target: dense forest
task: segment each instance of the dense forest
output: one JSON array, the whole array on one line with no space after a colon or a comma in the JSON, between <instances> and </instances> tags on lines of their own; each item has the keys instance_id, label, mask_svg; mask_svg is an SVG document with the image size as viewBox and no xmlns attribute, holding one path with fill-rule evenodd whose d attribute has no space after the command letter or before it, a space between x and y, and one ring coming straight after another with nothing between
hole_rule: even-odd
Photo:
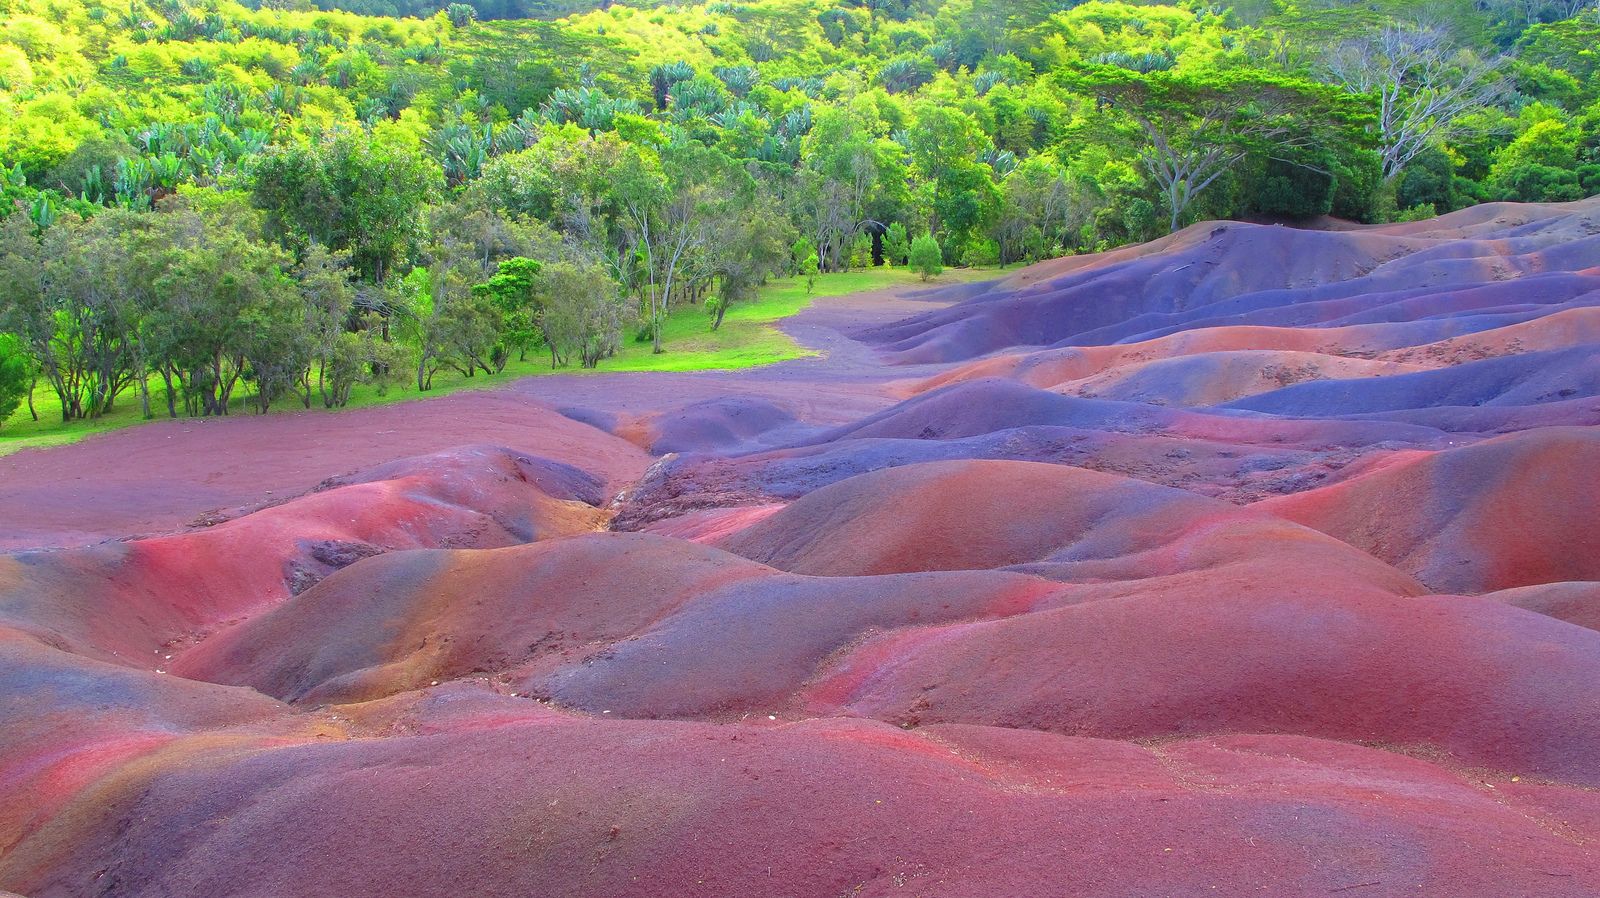
<instances>
[{"instance_id":1,"label":"dense forest","mask_svg":"<svg viewBox=\"0 0 1600 898\"><path fill-rule=\"evenodd\" d=\"M1564 201L1600 192L1600 13L1593 2L1256 0L1229 5L1013 0L777 0L593 7L504 0L436 6L411 0L337 0L345 12L274 0L253 8L224 0L0 0L0 158L7 218L0 225L0 422L38 390L51 390L65 419L94 418L121 402L139 402L145 415L224 414L239 403L341 406L356 383L403 379L424 391L436 371L495 372L517 357L593 367L628 339L661 343L662 320L676 307L703 306L709 328L771 276L879 265L1005 265L1150 239L1200 219L1304 220L1328 215L1367 223L1425 216L1488 200Z\"/></svg>"}]
</instances>

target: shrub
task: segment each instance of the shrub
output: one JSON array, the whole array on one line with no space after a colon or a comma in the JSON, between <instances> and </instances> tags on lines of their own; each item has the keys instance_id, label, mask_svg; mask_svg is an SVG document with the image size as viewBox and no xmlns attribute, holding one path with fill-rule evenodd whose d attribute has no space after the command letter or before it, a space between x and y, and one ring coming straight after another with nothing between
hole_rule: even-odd
<instances>
[{"instance_id":1,"label":"shrub","mask_svg":"<svg viewBox=\"0 0 1600 898\"><path fill-rule=\"evenodd\" d=\"M9 335L0 334L0 425L4 424L16 410L27 394L30 386L28 366L17 340Z\"/></svg>"},{"instance_id":2,"label":"shrub","mask_svg":"<svg viewBox=\"0 0 1600 898\"><path fill-rule=\"evenodd\" d=\"M909 252L909 263L911 268L919 274L924 281L943 272L942 255L938 244L930 234L923 234L912 242Z\"/></svg>"}]
</instances>

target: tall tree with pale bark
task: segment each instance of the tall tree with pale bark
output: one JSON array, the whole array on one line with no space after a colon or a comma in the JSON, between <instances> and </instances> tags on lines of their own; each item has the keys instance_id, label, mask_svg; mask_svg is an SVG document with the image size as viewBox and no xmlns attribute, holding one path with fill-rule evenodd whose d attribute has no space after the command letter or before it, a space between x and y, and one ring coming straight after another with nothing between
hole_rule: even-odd
<instances>
[{"instance_id":1,"label":"tall tree with pale bark","mask_svg":"<svg viewBox=\"0 0 1600 898\"><path fill-rule=\"evenodd\" d=\"M1390 25L1373 34L1351 38L1332 49L1325 63L1328 74L1349 91L1376 96L1378 107L1376 131L1384 178L1392 182L1420 152L1457 134L1467 115L1502 99L1511 87L1502 72L1509 57L1475 54L1457 47L1444 27Z\"/></svg>"}]
</instances>

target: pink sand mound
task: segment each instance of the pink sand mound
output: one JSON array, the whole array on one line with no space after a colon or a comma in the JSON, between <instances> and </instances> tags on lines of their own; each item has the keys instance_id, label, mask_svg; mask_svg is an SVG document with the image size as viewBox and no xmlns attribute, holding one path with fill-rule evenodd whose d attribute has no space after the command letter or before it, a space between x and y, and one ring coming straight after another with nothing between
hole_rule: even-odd
<instances>
[{"instance_id":1,"label":"pink sand mound","mask_svg":"<svg viewBox=\"0 0 1600 898\"><path fill-rule=\"evenodd\" d=\"M718 543L730 551L786 571L833 576L933 570L988 569L1041 561L1059 554L1085 560L1123 555L1161 544L1226 506L1177 490L1070 467L1023 462L975 461L912 465L859 476L820 489Z\"/></svg>"},{"instance_id":2,"label":"pink sand mound","mask_svg":"<svg viewBox=\"0 0 1600 898\"><path fill-rule=\"evenodd\" d=\"M1237 737L1141 746L991 728L938 727L912 734L865 721L823 721L779 727L588 721L460 694L373 716L403 717L412 735L263 747L183 744L98 786L98 809L74 808L0 859L0 879L38 895L78 894L107 885L128 896L268 895L437 896L516 894L607 896L708 895L976 895L1090 894L1117 897L1188 894L1197 880L1229 894L1325 895L1365 883L1403 882L1407 891L1470 896L1521 894L1573 898L1600 888L1600 871L1584 843L1595 835L1594 796L1567 788L1470 777L1395 754L1307 739Z\"/></svg>"},{"instance_id":3,"label":"pink sand mound","mask_svg":"<svg viewBox=\"0 0 1600 898\"><path fill-rule=\"evenodd\" d=\"M1142 402L1158 405L1200 406L1215 405L1306 381L1388 376L1420 369L1403 363L1357 359L1306 352L1258 350L1239 350L1121 365L1083 379L1069 381L1055 386L1056 391L1087 397Z\"/></svg>"},{"instance_id":4,"label":"pink sand mound","mask_svg":"<svg viewBox=\"0 0 1600 898\"><path fill-rule=\"evenodd\" d=\"M529 664L555 665L585 659L595 643L616 641L673 612L676 608L725 585L771 572L766 568L725 553L676 540L633 534L601 534L492 551L404 552L366 560L338 573L293 601L209 639L177 660L173 670L184 677L245 685L281 699L314 703L363 700L478 673L494 673Z\"/></svg>"},{"instance_id":5,"label":"pink sand mound","mask_svg":"<svg viewBox=\"0 0 1600 898\"><path fill-rule=\"evenodd\" d=\"M1501 601L1512 606L1532 611L1593 630L1600 630L1600 581L1547 583L1510 589L1487 594L1485 598Z\"/></svg>"},{"instance_id":6,"label":"pink sand mound","mask_svg":"<svg viewBox=\"0 0 1600 898\"><path fill-rule=\"evenodd\" d=\"M1600 579L1600 530L1590 525L1600 504L1600 481L1584 473L1600 470L1600 432L1592 428L1551 428L1510 435L1466 447L1415 455L1336 485L1258 503L1256 507L1320 530L1416 575L1422 582L1439 591L1477 593L1550 582Z\"/></svg>"},{"instance_id":7,"label":"pink sand mound","mask_svg":"<svg viewBox=\"0 0 1600 898\"><path fill-rule=\"evenodd\" d=\"M511 392L472 391L436 399L330 413L317 412L158 422L94 437L72 445L48 450L23 450L0 459L0 550L85 545L106 539L179 531L218 510L300 496L327 478L406 457L426 455L472 443L494 445L585 468L613 488L628 482L650 464L644 452L624 441L567 418L530 398Z\"/></svg>"},{"instance_id":8,"label":"pink sand mound","mask_svg":"<svg viewBox=\"0 0 1600 898\"><path fill-rule=\"evenodd\" d=\"M857 713L910 725L950 720L1125 739L1224 732L1281 732L1448 753L1460 762L1562 778L1593 785L1600 781L1600 700L1575 687L1600 675L1600 640L1594 632L1478 598L1405 598L1340 580L1337 567L1325 567L1312 578L1259 562L1138 584L1080 588L1078 604L1008 618L888 634L855 650L827 677L812 684L807 709L813 713Z\"/></svg>"},{"instance_id":9,"label":"pink sand mound","mask_svg":"<svg viewBox=\"0 0 1600 898\"><path fill-rule=\"evenodd\" d=\"M442 546L502 546L597 528L605 513L575 496L593 494L592 482L582 472L494 448L470 447L385 467L366 477L194 532L94 547L0 556L0 623L34 634L53 645L109 661L159 668L175 646L226 623L273 607L334 570L367 556L393 550Z\"/></svg>"},{"instance_id":10,"label":"pink sand mound","mask_svg":"<svg viewBox=\"0 0 1600 898\"><path fill-rule=\"evenodd\" d=\"M1479 359L1526 352L1556 350L1589 344L1600 344L1600 307L1589 306L1564 310L1528 321L1421 345L1392 350L1381 354L1379 358L1408 365L1445 366Z\"/></svg>"}]
</instances>

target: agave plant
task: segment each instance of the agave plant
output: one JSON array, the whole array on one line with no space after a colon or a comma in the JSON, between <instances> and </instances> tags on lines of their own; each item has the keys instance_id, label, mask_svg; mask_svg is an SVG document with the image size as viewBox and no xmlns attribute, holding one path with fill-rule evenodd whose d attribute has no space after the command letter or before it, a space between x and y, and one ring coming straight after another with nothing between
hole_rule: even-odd
<instances>
[{"instance_id":1,"label":"agave plant","mask_svg":"<svg viewBox=\"0 0 1600 898\"><path fill-rule=\"evenodd\" d=\"M657 110L666 110L670 92L674 85L692 79L695 74L693 68L686 62L680 60L672 63L659 64L650 69L649 80Z\"/></svg>"},{"instance_id":2,"label":"agave plant","mask_svg":"<svg viewBox=\"0 0 1600 898\"><path fill-rule=\"evenodd\" d=\"M777 130L781 135L790 140L797 140L810 131L813 123L813 112L809 104L790 111L779 121Z\"/></svg>"},{"instance_id":3,"label":"agave plant","mask_svg":"<svg viewBox=\"0 0 1600 898\"><path fill-rule=\"evenodd\" d=\"M269 144L271 135L259 129L247 128L237 134L237 142L241 150L240 156L260 153Z\"/></svg>"},{"instance_id":4,"label":"agave plant","mask_svg":"<svg viewBox=\"0 0 1600 898\"><path fill-rule=\"evenodd\" d=\"M389 104L385 98L377 97L366 97L357 102L355 109L358 119L365 124L370 125L389 113Z\"/></svg>"},{"instance_id":5,"label":"agave plant","mask_svg":"<svg viewBox=\"0 0 1600 898\"><path fill-rule=\"evenodd\" d=\"M530 148L537 142L541 123L541 113L526 107L517 118L495 133L493 153L498 154Z\"/></svg>"},{"instance_id":6,"label":"agave plant","mask_svg":"<svg viewBox=\"0 0 1600 898\"><path fill-rule=\"evenodd\" d=\"M441 158L447 181L451 186L456 186L479 176L493 146L494 136L492 124L486 124L477 129L460 123L446 126L437 133L431 142L435 151Z\"/></svg>"},{"instance_id":7,"label":"agave plant","mask_svg":"<svg viewBox=\"0 0 1600 898\"><path fill-rule=\"evenodd\" d=\"M290 86L280 83L274 83L264 94L265 101L270 109L281 114L293 114L297 112L300 106L301 99L299 91Z\"/></svg>"},{"instance_id":8,"label":"agave plant","mask_svg":"<svg viewBox=\"0 0 1600 898\"><path fill-rule=\"evenodd\" d=\"M188 150L190 143L190 134L185 128L169 122L156 122L129 135L131 141L151 155L160 155L164 153L183 154Z\"/></svg>"},{"instance_id":9,"label":"agave plant","mask_svg":"<svg viewBox=\"0 0 1600 898\"><path fill-rule=\"evenodd\" d=\"M245 98L242 90L235 85L224 83L215 83L205 86L201 103L205 110L216 115L226 124L230 126L236 123L239 115L245 107Z\"/></svg>"},{"instance_id":10,"label":"agave plant","mask_svg":"<svg viewBox=\"0 0 1600 898\"><path fill-rule=\"evenodd\" d=\"M111 197L102 167L97 164L89 166L83 176L80 197L84 201L98 205L105 205Z\"/></svg>"},{"instance_id":11,"label":"agave plant","mask_svg":"<svg viewBox=\"0 0 1600 898\"><path fill-rule=\"evenodd\" d=\"M975 76L973 83L975 92L980 96L984 96L995 86L1002 83L1013 84L1012 80L1002 72L994 71L987 71Z\"/></svg>"},{"instance_id":12,"label":"agave plant","mask_svg":"<svg viewBox=\"0 0 1600 898\"><path fill-rule=\"evenodd\" d=\"M215 72L215 67L207 61L196 58L190 58L182 61L179 66L180 74L186 77L200 79L209 79L213 77Z\"/></svg>"},{"instance_id":13,"label":"agave plant","mask_svg":"<svg viewBox=\"0 0 1600 898\"><path fill-rule=\"evenodd\" d=\"M759 63L769 62L777 58L778 50L775 44L764 38L758 37L749 41L745 50L752 60Z\"/></svg>"},{"instance_id":14,"label":"agave plant","mask_svg":"<svg viewBox=\"0 0 1600 898\"><path fill-rule=\"evenodd\" d=\"M191 168L194 172L196 181L202 183L213 183L220 178L226 163L226 157L222 148L210 145L197 145L191 151L188 161Z\"/></svg>"},{"instance_id":15,"label":"agave plant","mask_svg":"<svg viewBox=\"0 0 1600 898\"><path fill-rule=\"evenodd\" d=\"M990 147L982 152L978 160L990 166L997 175L1002 177L1016 169L1018 163L1015 154L1008 150L1000 150Z\"/></svg>"},{"instance_id":16,"label":"agave plant","mask_svg":"<svg viewBox=\"0 0 1600 898\"><path fill-rule=\"evenodd\" d=\"M737 97L745 97L756 85L760 79L760 73L753 66L733 66L714 68L714 75Z\"/></svg>"},{"instance_id":17,"label":"agave plant","mask_svg":"<svg viewBox=\"0 0 1600 898\"><path fill-rule=\"evenodd\" d=\"M727 103L719 83L707 79L697 78L691 80L680 82L673 87L670 94L671 108L674 119L681 121L699 115L708 117L723 111Z\"/></svg>"},{"instance_id":18,"label":"agave plant","mask_svg":"<svg viewBox=\"0 0 1600 898\"><path fill-rule=\"evenodd\" d=\"M933 80L933 66L929 60L919 55L897 57L892 59L879 70L878 81L889 93L902 93L910 91Z\"/></svg>"},{"instance_id":19,"label":"agave plant","mask_svg":"<svg viewBox=\"0 0 1600 898\"><path fill-rule=\"evenodd\" d=\"M811 98L815 98L821 93L824 83L820 77L814 76L807 77L784 77L775 79L772 83L775 88L783 91L798 90Z\"/></svg>"},{"instance_id":20,"label":"agave plant","mask_svg":"<svg viewBox=\"0 0 1600 898\"><path fill-rule=\"evenodd\" d=\"M164 153L148 160L149 184L163 194L173 192L182 180L185 173L186 165L183 159L172 153Z\"/></svg>"},{"instance_id":21,"label":"agave plant","mask_svg":"<svg viewBox=\"0 0 1600 898\"><path fill-rule=\"evenodd\" d=\"M1157 71L1169 70L1176 64L1175 56L1168 50L1156 51L1152 50L1139 53L1134 53L1123 51L1114 51L1100 54L1093 58L1093 62L1115 66L1146 74Z\"/></svg>"},{"instance_id":22,"label":"agave plant","mask_svg":"<svg viewBox=\"0 0 1600 898\"><path fill-rule=\"evenodd\" d=\"M618 113L633 112L637 108L629 101L612 99L598 89L580 87L575 89L558 88L540 108L539 115L545 120L555 124L575 123L591 131L612 130L615 126L615 118Z\"/></svg>"},{"instance_id":23,"label":"agave plant","mask_svg":"<svg viewBox=\"0 0 1600 898\"><path fill-rule=\"evenodd\" d=\"M739 102L730 106L721 112L710 116L710 120L719 127L730 128L748 113L761 121L764 127L770 128L770 124L762 114L760 109L750 103Z\"/></svg>"}]
</instances>

